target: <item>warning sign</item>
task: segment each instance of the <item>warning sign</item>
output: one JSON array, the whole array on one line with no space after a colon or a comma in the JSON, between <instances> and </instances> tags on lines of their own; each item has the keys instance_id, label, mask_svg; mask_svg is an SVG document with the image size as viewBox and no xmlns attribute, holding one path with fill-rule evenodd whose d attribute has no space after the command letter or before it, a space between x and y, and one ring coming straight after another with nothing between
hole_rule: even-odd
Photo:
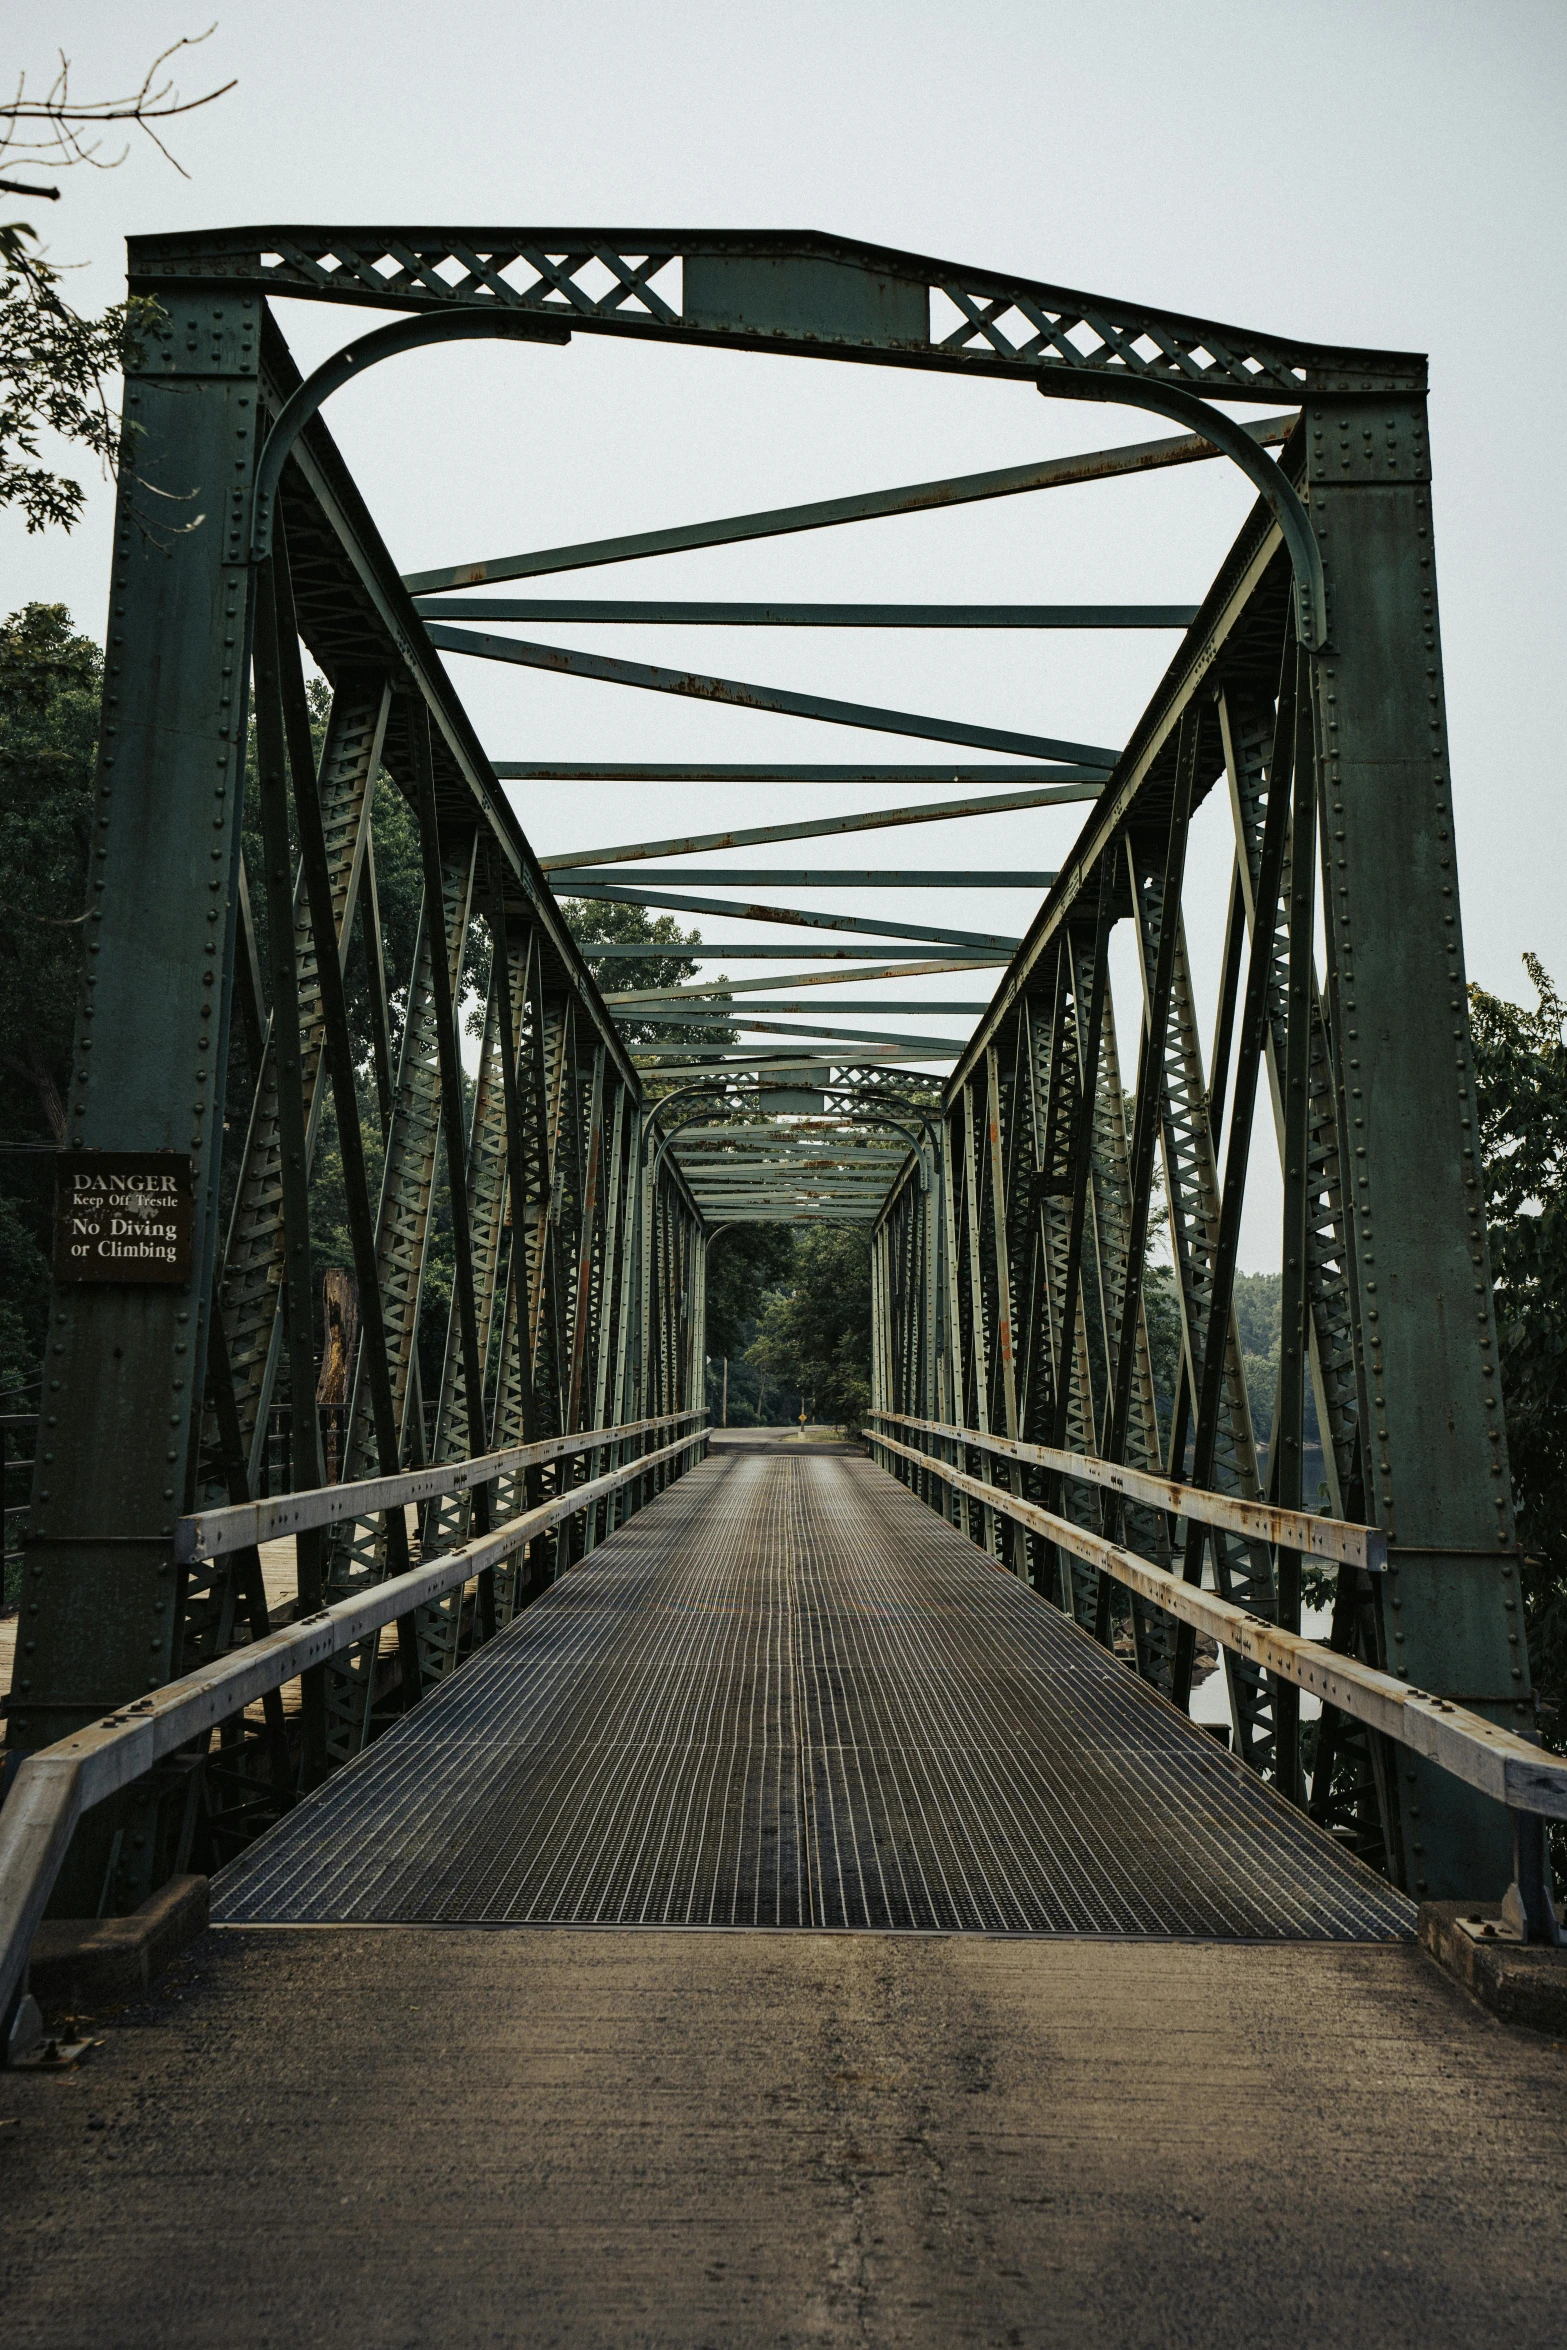
<instances>
[{"instance_id":1,"label":"warning sign","mask_svg":"<svg viewBox=\"0 0 1567 2350\"><path fill-rule=\"evenodd\" d=\"M191 1278L193 1209L191 1157L169 1152L74 1151L60 1154L57 1163L54 1271L56 1282L184 1284Z\"/></svg>"}]
</instances>

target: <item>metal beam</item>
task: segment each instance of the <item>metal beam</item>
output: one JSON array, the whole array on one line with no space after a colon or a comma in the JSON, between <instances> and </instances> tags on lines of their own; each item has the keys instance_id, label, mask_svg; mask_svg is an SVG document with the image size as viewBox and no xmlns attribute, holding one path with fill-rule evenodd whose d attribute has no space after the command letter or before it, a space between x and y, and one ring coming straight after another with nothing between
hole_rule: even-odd
<instances>
[{"instance_id":1,"label":"metal beam","mask_svg":"<svg viewBox=\"0 0 1567 2350\"><path fill-rule=\"evenodd\" d=\"M716 943L678 944L668 948L628 943L598 945L578 941L578 952L585 962L631 958L643 962L660 957L709 963L721 960L802 959L871 960L908 956L920 970L1006 966L1008 955L979 947L965 955L959 946L951 950L954 958L938 965L917 961L922 951L916 946L900 947L895 938L907 935L903 928L877 946L807 942L751 942L727 940ZM775 986L783 981L771 979L753 984ZM823 923L841 928L841 923L823 916ZM857 980L884 974L851 974ZM737 989L745 982L730 982Z\"/></svg>"},{"instance_id":2,"label":"metal beam","mask_svg":"<svg viewBox=\"0 0 1567 2350\"><path fill-rule=\"evenodd\" d=\"M1196 605L1048 605L784 604L658 600L423 598L415 603L423 620L522 621L533 623L923 629L1184 629L1198 614Z\"/></svg>"},{"instance_id":3,"label":"metal beam","mask_svg":"<svg viewBox=\"0 0 1567 2350\"><path fill-rule=\"evenodd\" d=\"M952 784L984 787L1005 784L1085 782L1094 788L1086 796L1097 797L1104 784L1102 767L1059 762L1001 763L973 766L938 763L867 764L863 763L708 762L520 761L491 761L491 770L501 781L739 782L771 784Z\"/></svg>"},{"instance_id":4,"label":"metal beam","mask_svg":"<svg viewBox=\"0 0 1567 2350\"><path fill-rule=\"evenodd\" d=\"M651 999L639 1017L663 1023L668 1020L730 1022L743 1028L757 1025L753 1014L784 1013L804 1016L811 1007L786 999L775 1001L768 999L737 1006L733 1015L717 1008L686 1016L677 1012L683 995L672 990L663 1002L678 1008L668 1012ZM870 999L833 1002L829 1009L835 1013L938 1016L978 1016L988 1008L985 1001L899 1000L885 1002ZM692 989L689 994L705 1003L722 1003L721 991ZM619 999L606 998L612 1005Z\"/></svg>"},{"instance_id":5,"label":"metal beam","mask_svg":"<svg viewBox=\"0 0 1567 2350\"><path fill-rule=\"evenodd\" d=\"M835 499L496 558L405 575L404 584L414 595L537 576L807 531L857 521L898 516L1204 460L1220 453L1198 434L1189 434ZM1251 420L1244 427L1261 447L1282 444L1295 422L1293 415Z\"/></svg>"},{"instance_id":6,"label":"metal beam","mask_svg":"<svg viewBox=\"0 0 1567 2350\"><path fill-rule=\"evenodd\" d=\"M1024 871L912 869L790 868L753 869L695 868L661 872L657 878L661 884L683 886L745 886L826 888L969 889L991 890L1008 889L1038 890L1049 887L1057 877L1056 871ZM623 878L614 869L596 864L556 869L556 886L566 895L580 894L585 883L615 883Z\"/></svg>"},{"instance_id":7,"label":"metal beam","mask_svg":"<svg viewBox=\"0 0 1567 2350\"><path fill-rule=\"evenodd\" d=\"M751 994L768 989L791 990L937 975L988 967L991 959L965 958L955 961L917 962L864 971L831 973L788 973L748 980L735 980L722 976L710 983L694 980L670 989L634 990L606 994L602 1000L613 1007L628 1003L682 1002L689 999ZM966 1006L965 1010L989 1008Z\"/></svg>"},{"instance_id":8,"label":"metal beam","mask_svg":"<svg viewBox=\"0 0 1567 2350\"><path fill-rule=\"evenodd\" d=\"M892 940L907 939L954 947L968 947L982 953L1011 952L1019 943L1016 939L908 923L712 899L681 892L669 892L595 881L578 883L570 895L578 899L663 908L802 927L867 934ZM712 951L719 954L740 951L726 942L719 942ZM645 944L637 950L645 960L650 952Z\"/></svg>"},{"instance_id":9,"label":"metal beam","mask_svg":"<svg viewBox=\"0 0 1567 2350\"><path fill-rule=\"evenodd\" d=\"M674 837L666 840L568 852L541 861L546 872L569 871L585 865L640 861L691 853L897 827L912 824L956 820L1097 798L1100 785L1060 786L953 801L876 810L786 824Z\"/></svg>"},{"instance_id":10,"label":"metal beam","mask_svg":"<svg viewBox=\"0 0 1567 2350\"><path fill-rule=\"evenodd\" d=\"M808 1070L838 1070L847 1074L929 1060L938 1057L927 1053L902 1053L876 1048L853 1055L824 1053L798 1058L769 1059L764 1056L739 1056L696 1067L670 1067L667 1074L678 1077L681 1084L709 1077L718 1078L759 1072L766 1075ZM644 1061L638 1064L644 1077L658 1078L658 1064Z\"/></svg>"},{"instance_id":11,"label":"metal beam","mask_svg":"<svg viewBox=\"0 0 1567 2350\"><path fill-rule=\"evenodd\" d=\"M425 633L436 650L517 665L553 674L833 724L1050 760L1082 762L1108 773L1120 754L1104 747L969 724L679 670L432 623Z\"/></svg>"},{"instance_id":12,"label":"metal beam","mask_svg":"<svg viewBox=\"0 0 1567 2350\"><path fill-rule=\"evenodd\" d=\"M677 1014L659 1016L659 1027L694 1028L705 1031L717 1028L727 1033L780 1036L801 1042L836 1041L883 1043L912 1048L929 1046L933 1051L958 1053L965 1040L951 1037L938 1038L887 1031L831 1026L812 1020L802 1026L751 1017L729 1021L721 1015ZM633 1051L662 1053L665 1048L660 1044L650 1043ZM723 1043L723 1035L708 1039L715 1044Z\"/></svg>"}]
</instances>

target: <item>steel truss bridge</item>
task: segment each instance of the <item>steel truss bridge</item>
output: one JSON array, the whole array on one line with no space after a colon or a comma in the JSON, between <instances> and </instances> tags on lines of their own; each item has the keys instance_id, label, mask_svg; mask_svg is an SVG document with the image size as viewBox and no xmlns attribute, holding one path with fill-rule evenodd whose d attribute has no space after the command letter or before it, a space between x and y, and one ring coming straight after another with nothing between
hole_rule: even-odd
<instances>
[{"instance_id":1,"label":"steel truss bridge","mask_svg":"<svg viewBox=\"0 0 1567 2350\"><path fill-rule=\"evenodd\" d=\"M126 395L137 455L119 490L83 995L70 1080L68 1154L161 1153L189 1199L182 1276L152 1283L60 1278L52 1303L0 1832L6 1999L15 2015L38 1917L123 1914L194 1860L235 1919L539 1917L1247 1935L1408 1935L1411 1896L1510 1897L1517 1932L1555 1939L1543 1820L1567 1815L1567 1776L1535 1743L1484 1225L1443 703L1423 359L1302 344L815 235L291 227L133 240L129 282L162 309ZM1151 410L1161 436L1080 456L400 576L325 423L334 389L424 343L502 337L544 369L579 334L979 376L1046 397ZM494 595L497 585L1196 463L1237 465L1257 500L1210 588L1190 606L743 604ZM533 642L527 623L850 629L1165 629L1174 651L1123 745L914 714ZM761 1219L857 1221L873 1234L873 1456L707 1444L703 1280L714 1234ZM565 763L487 755L450 680L458 656L897 736L944 755L903 765ZM734 866L735 852L1077 802L1084 821L1050 870ZM502 785L546 778L733 784L737 820L707 834L533 854ZM265 1435L278 1398L313 1399L319 1374L310 1173L330 1140L340 1156L360 1320L333 1475L312 1409L295 1410L290 1490L268 1490ZM617 989L631 947L578 945L557 897L754 920L704 960L788 962L789 975ZM1254 1133L1280 1151L1282 1331L1272 1443L1255 1441L1235 1311L1237 1250ZM1216 1013L1201 1030L1182 908L1195 816L1215 793L1234 819ZM377 784L398 794L419 843L424 896L411 969L389 969L376 878ZM1021 936L858 910L916 885L1025 892ZM302 378L272 308L282 297L401 312ZM450 1225L451 1306L438 1390L423 1394L416 1341L436 1228ZM1234 1754L1183 1722L1203 1641L1223 1652ZM752 781L845 786L834 813L748 827ZM465 943L478 938L490 969L476 1073L465 1095L458 1028ZM1174 1395L1156 1392L1147 1302L1167 1255L1180 1331ZM996 974L973 999L884 990L973 969ZM365 972L373 1051L357 1066L345 973ZM1307 1392L1322 1435L1325 1508L1302 1484ZM1307 1571L1330 1579L1331 1628L1302 1633ZM324 741L314 742L305 655L331 686ZM607 1754L578 1834L563 1791ZM853 914L775 902L852 884ZM297 1569L282 1599L263 1566L289 1540ZM1113 942L1138 984L1115 1004ZM865 812L858 786L914 791Z\"/></svg>"}]
</instances>

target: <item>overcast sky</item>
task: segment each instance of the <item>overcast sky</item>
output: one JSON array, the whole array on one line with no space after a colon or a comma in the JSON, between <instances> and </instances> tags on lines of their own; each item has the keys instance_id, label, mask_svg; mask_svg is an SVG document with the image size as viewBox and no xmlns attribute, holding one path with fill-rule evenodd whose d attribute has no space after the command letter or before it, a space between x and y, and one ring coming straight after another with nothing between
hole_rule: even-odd
<instances>
[{"instance_id":1,"label":"overcast sky","mask_svg":"<svg viewBox=\"0 0 1567 2350\"><path fill-rule=\"evenodd\" d=\"M1272 0L1272 5L967 0L651 6L608 0L422 8L273 0L230 13L178 73L187 94L237 76L237 89L172 132L186 180L144 144L117 171L68 173L59 205L34 208L83 308L116 298L125 234L238 223L583 223L819 229L1293 336L1430 352L1437 544L1469 973L1490 988L1525 994L1524 948L1567 977L1562 892L1563 490L1548 386L1563 374L1564 10L1557 5ZM1027 387L580 338L566 352L473 346L410 356L336 396L328 416L400 566L410 569L1021 461L1161 430L1138 411L1047 406ZM564 595L1197 602L1250 503L1234 468L1210 466L561 580ZM1123 741L1175 644L1169 636L829 633L538 629L558 641L1097 743ZM908 743L460 662L453 671L495 758L901 758ZM540 853L828 810L820 789L546 787L516 797ZM41 90L63 36L81 96L132 86L155 50L207 20L182 8L12 0L8 57ZM1062 861L1081 810L759 852L742 861L1050 868ZM0 516L5 606L58 600L101 635L111 495L96 482L80 529L33 538ZM1210 990L1231 847L1218 794L1199 823L1186 899L1195 965ZM372 314L290 303L280 316L305 367L374 322ZM1010 891L951 906L964 927L1021 932L1034 902ZM1259 1165L1245 1257L1276 1264L1275 1191ZM920 891L902 901L911 919L942 920L949 902ZM1122 1062L1135 1056L1135 1000L1120 991Z\"/></svg>"}]
</instances>

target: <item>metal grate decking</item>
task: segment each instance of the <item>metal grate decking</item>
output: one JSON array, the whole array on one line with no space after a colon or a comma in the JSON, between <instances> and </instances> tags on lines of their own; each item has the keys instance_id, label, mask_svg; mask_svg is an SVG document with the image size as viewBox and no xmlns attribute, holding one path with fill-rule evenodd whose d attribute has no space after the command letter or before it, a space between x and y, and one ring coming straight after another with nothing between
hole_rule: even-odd
<instances>
[{"instance_id":1,"label":"metal grate decking","mask_svg":"<svg viewBox=\"0 0 1567 2350\"><path fill-rule=\"evenodd\" d=\"M1123 1936L1379 1940L1411 1937L1414 1910L1076 1629L864 1459L786 1445L715 1452L528 1610L507 1633L221 1875L213 1915L222 1925L378 1922L821 1927Z\"/></svg>"}]
</instances>

